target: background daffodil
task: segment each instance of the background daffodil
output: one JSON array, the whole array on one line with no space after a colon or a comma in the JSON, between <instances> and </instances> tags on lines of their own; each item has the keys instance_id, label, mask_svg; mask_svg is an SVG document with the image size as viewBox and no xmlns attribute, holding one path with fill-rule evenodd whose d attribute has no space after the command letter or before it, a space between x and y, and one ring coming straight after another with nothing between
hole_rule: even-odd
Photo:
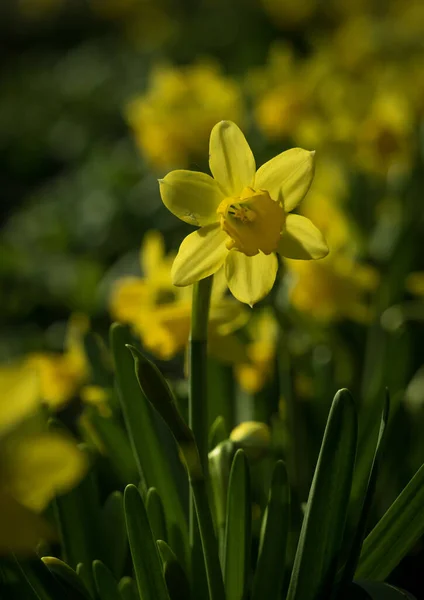
<instances>
[{"instance_id":1,"label":"background daffodil","mask_svg":"<svg viewBox=\"0 0 424 600\"><path fill-rule=\"evenodd\" d=\"M210 167L213 177L203 173L181 170L171 171L160 183L161 197L167 208L183 221L201 228L187 236L182 243L172 268L173 283L178 286L187 286L216 272L223 264L228 287L239 301L252 305L266 296L274 284L278 267L277 254L294 259L320 259L329 252L321 232L304 216L289 214L301 201L311 185L314 174L314 153L298 148L291 149L278 155L263 165L257 172L253 154L242 132L232 121L222 121L213 128L210 138Z\"/></svg>"}]
</instances>

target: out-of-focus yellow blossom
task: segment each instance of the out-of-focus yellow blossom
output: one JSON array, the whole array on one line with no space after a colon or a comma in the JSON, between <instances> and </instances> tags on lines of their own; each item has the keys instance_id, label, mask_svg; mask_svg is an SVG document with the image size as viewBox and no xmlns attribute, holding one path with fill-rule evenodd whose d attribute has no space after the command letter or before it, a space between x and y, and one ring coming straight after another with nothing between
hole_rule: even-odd
<instances>
[{"instance_id":1,"label":"out-of-focus yellow blossom","mask_svg":"<svg viewBox=\"0 0 424 600\"><path fill-rule=\"evenodd\" d=\"M424 297L424 272L414 272L409 274L406 280L406 288L410 293L420 297Z\"/></svg>"},{"instance_id":2,"label":"out-of-focus yellow blossom","mask_svg":"<svg viewBox=\"0 0 424 600\"><path fill-rule=\"evenodd\" d=\"M264 310L254 315L248 325L248 333L250 340L247 344L246 352L247 356L247 361L236 365L235 370L236 376L241 387L250 393L255 393L261 390L273 374L274 370L274 362L277 343L278 327L275 319L271 311Z\"/></svg>"},{"instance_id":3,"label":"out-of-focus yellow blossom","mask_svg":"<svg viewBox=\"0 0 424 600\"><path fill-rule=\"evenodd\" d=\"M89 323L87 317L80 315L73 315L69 320L65 344L65 350L63 354L51 353L34 353L28 356L26 360L27 364L36 370L40 379L41 393L42 399L52 407L59 408L68 402L88 377L88 367L83 345L83 336L88 331Z\"/></svg>"},{"instance_id":4,"label":"out-of-focus yellow blossom","mask_svg":"<svg viewBox=\"0 0 424 600\"><path fill-rule=\"evenodd\" d=\"M383 88L378 94L371 106L370 111L358 129L357 153L356 160L363 170L386 173L389 168L395 164L399 167L409 168L415 148L414 135L414 120L409 102L403 93Z\"/></svg>"},{"instance_id":5,"label":"out-of-focus yellow blossom","mask_svg":"<svg viewBox=\"0 0 424 600\"><path fill-rule=\"evenodd\" d=\"M208 135L213 125L220 119L233 119L241 121L243 117L243 103L240 88L235 81L223 75L217 65L211 61L179 68L168 66L156 67L152 72L148 88L145 94L134 99L127 107L127 119L134 132L137 143L148 161L156 168L187 167L195 157L204 157Z\"/></svg>"},{"instance_id":6,"label":"out-of-focus yellow blossom","mask_svg":"<svg viewBox=\"0 0 424 600\"><path fill-rule=\"evenodd\" d=\"M130 324L141 338L145 347L161 359L168 360L186 347L190 331L192 292L191 288L178 288L173 285L171 279L171 266L175 256L171 254L166 255L162 235L158 232L149 232L144 239L140 253L141 271L145 277L125 277L117 280L112 291L110 306L110 311L113 318L121 322ZM224 360L228 353L239 352L239 344L228 335L245 324L248 317L244 309L232 300L223 298L226 288L224 277L218 276L214 282L211 303L209 341L210 350L215 352ZM225 341L225 348L221 342L223 337Z\"/></svg>"},{"instance_id":7,"label":"out-of-focus yellow blossom","mask_svg":"<svg viewBox=\"0 0 424 600\"><path fill-rule=\"evenodd\" d=\"M374 290L378 284L378 274L372 267L356 262L352 257L345 253L331 253L328 257L318 263L313 263L286 261L288 270L292 277L292 285L290 291L290 301L295 308L322 322L328 322L345 318L362 323L368 322L372 317L372 310L366 295Z\"/></svg>"},{"instance_id":8,"label":"out-of-focus yellow blossom","mask_svg":"<svg viewBox=\"0 0 424 600\"><path fill-rule=\"evenodd\" d=\"M160 189L163 202L171 212L184 221L201 228L184 238L172 268L173 283L178 286L187 286L217 272L223 265L228 286L234 296L242 302L252 305L264 298L273 287L278 269L277 253L283 256L299 259L320 259L328 253L327 245L321 233L308 218L290 213L303 199L312 183L314 172L314 153L296 147L280 154L263 165L257 171L254 156L241 130L233 122L223 121L213 127L210 138L210 168L214 177L198 172L179 170L173 171L160 181Z\"/></svg>"},{"instance_id":9,"label":"out-of-focus yellow blossom","mask_svg":"<svg viewBox=\"0 0 424 600\"><path fill-rule=\"evenodd\" d=\"M70 437L61 432L49 432L45 428L40 411L41 399L38 373L32 366L24 362L19 365L1 367L0 372L0 553L7 553L11 551L20 552L33 550L40 537L51 539L53 531L37 513L43 510L57 493L63 493L72 488L86 472L86 460Z\"/></svg>"},{"instance_id":10,"label":"out-of-focus yellow blossom","mask_svg":"<svg viewBox=\"0 0 424 600\"><path fill-rule=\"evenodd\" d=\"M318 163L313 186L302 204L301 210L302 214L309 218L323 233L332 253L343 248L354 249L355 239L352 221L348 219L343 207L347 191L347 184L346 177L339 164L333 160L325 160Z\"/></svg>"}]
</instances>

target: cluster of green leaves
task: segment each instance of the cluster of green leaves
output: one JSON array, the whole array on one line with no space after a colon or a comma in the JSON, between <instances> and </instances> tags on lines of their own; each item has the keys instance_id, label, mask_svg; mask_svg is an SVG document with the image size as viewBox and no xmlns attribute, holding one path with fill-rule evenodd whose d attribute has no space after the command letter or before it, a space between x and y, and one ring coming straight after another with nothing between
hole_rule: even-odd
<instances>
[{"instance_id":1,"label":"cluster of green leaves","mask_svg":"<svg viewBox=\"0 0 424 600\"><path fill-rule=\"evenodd\" d=\"M289 600L350 599L396 600L413 597L385 583L386 578L424 532L424 466L418 471L384 515L370 531L367 526L379 469L389 413L389 401L387 396L382 413L379 432L361 493L355 495L358 473L357 438L357 411L351 394L345 388L337 393L332 404L303 515L299 511L296 491L290 483L283 460L273 459L271 477L264 490L268 497L262 519L258 549L252 529L253 486L252 481L253 466L244 449L234 447L225 453L220 472L214 468L209 476L200 458L194 435L181 415L172 392L157 367L136 349L126 328L115 324L111 330L111 348L114 361L116 385L125 424L125 434L118 420L97 415L92 422L121 481L120 489L109 493L105 501L100 501L98 481L94 467L76 489L56 499L51 512L60 533L60 547L47 549L41 544L37 554L42 558L5 560L1 564L1 583L8 597L36 600L173 600L193 598L214 600L273 599L285 598ZM224 480L227 492L223 528L218 525L216 507L212 501L211 488ZM185 493L187 482L193 499L192 527L188 523ZM98 354L92 349L93 369L99 369ZM213 440L220 439L219 427L215 427Z\"/></svg>"}]
</instances>

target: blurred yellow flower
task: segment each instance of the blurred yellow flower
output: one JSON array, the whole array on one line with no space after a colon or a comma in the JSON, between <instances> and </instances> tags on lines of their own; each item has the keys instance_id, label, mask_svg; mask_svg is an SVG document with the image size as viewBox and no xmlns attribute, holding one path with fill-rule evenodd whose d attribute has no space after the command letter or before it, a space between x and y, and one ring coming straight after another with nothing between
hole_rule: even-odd
<instances>
[{"instance_id":1,"label":"blurred yellow flower","mask_svg":"<svg viewBox=\"0 0 424 600\"><path fill-rule=\"evenodd\" d=\"M269 310L264 310L254 314L247 327L249 339L246 350L247 360L235 365L235 374L240 385L243 389L252 394L256 393L262 389L271 377L274 371L274 362L276 353L278 330L278 325L271 311Z\"/></svg>"},{"instance_id":2,"label":"blurred yellow flower","mask_svg":"<svg viewBox=\"0 0 424 600\"><path fill-rule=\"evenodd\" d=\"M162 235L153 231L146 234L141 249L140 260L143 277L125 277L117 280L113 288L110 303L110 311L113 319L130 324L141 338L145 347L161 359L168 360L186 347L190 329L192 293L191 288L177 288L172 284L170 272L174 254L166 255ZM247 314L239 304L224 297L226 287L224 277L218 276L214 282L212 296L210 315L210 350L225 360L228 348L232 353L239 350L239 344L228 335L243 325L247 319ZM220 344L223 336L226 344Z\"/></svg>"},{"instance_id":3,"label":"blurred yellow flower","mask_svg":"<svg viewBox=\"0 0 424 600\"><path fill-rule=\"evenodd\" d=\"M79 481L86 471L86 459L69 436L62 433L46 431L41 411L41 398L39 380L36 370L25 361L18 365L0 367L0 553L32 551L40 538L49 539L54 535L50 526L36 514L44 509L57 493L63 493L70 489Z\"/></svg>"},{"instance_id":4,"label":"blurred yellow flower","mask_svg":"<svg viewBox=\"0 0 424 600\"><path fill-rule=\"evenodd\" d=\"M241 130L233 122L223 121L213 127L210 138L210 168L214 178L203 173L179 170L173 171L160 181L160 189L163 202L171 212L184 221L201 228L186 237L182 243L172 268L173 283L178 286L187 286L216 272L224 265L226 281L231 292L239 301L252 305L264 298L273 287L278 269L277 253L283 256L299 259L320 259L328 253L327 245L320 231L305 217L289 213L299 204L308 191L314 177L314 153L297 148L286 151L264 164L257 171L253 154Z\"/></svg>"},{"instance_id":5,"label":"blurred yellow flower","mask_svg":"<svg viewBox=\"0 0 424 600\"><path fill-rule=\"evenodd\" d=\"M38 374L40 381L42 399L52 407L59 408L68 402L88 377L88 367L83 344L83 336L88 331L89 325L88 318L83 315L72 315L69 321L65 343L65 350L63 354L47 353L34 353L28 356L26 361L29 366L34 368Z\"/></svg>"},{"instance_id":6,"label":"blurred yellow flower","mask_svg":"<svg viewBox=\"0 0 424 600\"><path fill-rule=\"evenodd\" d=\"M222 74L218 66L211 61L179 68L167 66L156 67L152 73L146 93L136 98L128 105L126 113L128 121L134 132L137 143L148 161L156 168L187 167L195 157L204 157L207 139L211 128L220 119L228 119L243 120L243 105L241 92L237 83Z\"/></svg>"},{"instance_id":7,"label":"blurred yellow flower","mask_svg":"<svg viewBox=\"0 0 424 600\"><path fill-rule=\"evenodd\" d=\"M372 292L378 284L378 275L373 267L356 262L348 253L331 253L328 257L318 263L313 263L286 261L287 268L292 280L292 284L289 295L292 305L299 310L322 322L328 322L345 318L362 323L368 322L372 317L372 309L367 298L367 293Z\"/></svg>"},{"instance_id":8,"label":"blurred yellow flower","mask_svg":"<svg viewBox=\"0 0 424 600\"><path fill-rule=\"evenodd\" d=\"M408 275L406 279L406 288L410 293L420 297L424 297L424 272L413 272Z\"/></svg>"}]
</instances>

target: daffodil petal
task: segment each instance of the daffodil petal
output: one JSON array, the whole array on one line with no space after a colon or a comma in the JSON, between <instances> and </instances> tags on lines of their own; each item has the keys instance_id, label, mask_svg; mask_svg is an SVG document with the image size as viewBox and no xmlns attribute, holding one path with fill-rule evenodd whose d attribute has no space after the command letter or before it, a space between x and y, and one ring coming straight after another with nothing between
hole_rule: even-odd
<instances>
[{"instance_id":1,"label":"daffodil petal","mask_svg":"<svg viewBox=\"0 0 424 600\"><path fill-rule=\"evenodd\" d=\"M187 286L216 272L222 265L228 253L226 242L228 238L227 234L221 230L219 223L203 227L189 235L183 240L176 258L173 264L171 273L173 284L177 286Z\"/></svg>"},{"instance_id":2,"label":"daffodil petal","mask_svg":"<svg viewBox=\"0 0 424 600\"><path fill-rule=\"evenodd\" d=\"M176 216L187 223L198 226L202 226L214 223L218 221L217 208L223 198L223 194L215 180L208 175L203 173L185 170L175 170L166 175L164 179L159 180L160 190L162 200L166 207Z\"/></svg>"},{"instance_id":3,"label":"daffodil petal","mask_svg":"<svg viewBox=\"0 0 424 600\"><path fill-rule=\"evenodd\" d=\"M281 238L278 249L279 254L287 258L308 260L311 259L319 259L324 257L328 254L329 250L323 235L313 224L310 220L302 216L289 214L286 220L286 228Z\"/></svg>"},{"instance_id":4,"label":"daffodil petal","mask_svg":"<svg viewBox=\"0 0 424 600\"><path fill-rule=\"evenodd\" d=\"M273 200L282 202L284 207L285 212L290 212L298 205L305 196L311 185L314 175L315 160L314 158L315 152L311 152L300 148L293 148L278 155L260 167L256 174L254 185L255 189L267 190Z\"/></svg>"},{"instance_id":5,"label":"daffodil petal","mask_svg":"<svg viewBox=\"0 0 424 600\"><path fill-rule=\"evenodd\" d=\"M211 132L210 141L210 157L209 161L210 169L214 177L220 185L223 191L226 196L239 196L244 188L252 186L254 179L256 168L254 156L244 135L237 125L230 121L221 121L215 125Z\"/></svg>"},{"instance_id":6,"label":"daffodil petal","mask_svg":"<svg viewBox=\"0 0 424 600\"><path fill-rule=\"evenodd\" d=\"M85 456L71 439L58 433L46 432L45 433L21 436L10 440L10 447L8 447L6 482L7 488L16 500L28 508L37 511L43 510L56 494L66 492L79 482L86 472L87 468L87 462Z\"/></svg>"},{"instance_id":7,"label":"daffodil petal","mask_svg":"<svg viewBox=\"0 0 424 600\"><path fill-rule=\"evenodd\" d=\"M263 299L270 291L274 284L278 268L278 261L275 254L266 255L261 252L253 257L249 257L240 252L234 250L230 252L225 263L225 267L227 282L231 293L240 301L248 304L251 306Z\"/></svg>"}]
</instances>

